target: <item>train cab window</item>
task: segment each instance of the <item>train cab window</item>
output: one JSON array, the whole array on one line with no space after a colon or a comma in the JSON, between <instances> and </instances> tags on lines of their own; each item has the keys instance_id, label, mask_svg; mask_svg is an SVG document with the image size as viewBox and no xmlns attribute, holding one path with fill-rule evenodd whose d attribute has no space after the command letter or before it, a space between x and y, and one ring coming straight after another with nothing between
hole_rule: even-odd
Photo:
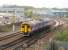
<instances>
[{"instance_id":1,"label":"train cab window","mask_svg":"<svg viewBox=\"0 0 68 50\"><path fill-rule=\"evenodd\" d=\"M27 27L30 28L29 24Z\"/></svg>"},{"instance_id":2,"label":"train cab window","mask_svg":"<svg viewBox=\"0 0 68 50\"><path fill-rule=\"evenodd\" d=\"M21 27L24 28L24 26Z\"/></svg>"}]
</instances>

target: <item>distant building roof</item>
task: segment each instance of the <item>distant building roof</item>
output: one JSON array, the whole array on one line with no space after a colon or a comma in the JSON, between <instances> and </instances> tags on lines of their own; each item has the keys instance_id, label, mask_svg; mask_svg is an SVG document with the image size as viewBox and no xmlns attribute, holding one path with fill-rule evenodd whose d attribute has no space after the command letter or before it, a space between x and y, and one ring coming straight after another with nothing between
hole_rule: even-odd
<instances>
[{"instance_id":1,"label":"distant building roof","mask_svg":"<svg viewBox=\"0 0 68 50\"><path fill-rule=\"evenodd\" d=\"M0 13L0 16L15 16L13 14L7 13Z\"/></svg>"},{"instance_id":2,"label":"distant building roof","mask_svg":"<svg viewBox=\"0 0 68 50\"><path fill-rule=\"evenodd\" d=\"M0 7L3 8L34 8L31 6L23 6L11 5L4 5Z\"/></svg>"}]
</instances>

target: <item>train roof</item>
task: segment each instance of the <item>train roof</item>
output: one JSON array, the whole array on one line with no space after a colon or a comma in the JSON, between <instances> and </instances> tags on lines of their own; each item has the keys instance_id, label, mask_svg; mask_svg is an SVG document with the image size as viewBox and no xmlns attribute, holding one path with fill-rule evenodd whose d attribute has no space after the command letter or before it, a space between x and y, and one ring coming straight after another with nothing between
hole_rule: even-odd
<instances>
[{"instance_id":1,"label":"train roof","mask_svg":"<svg viewBox=\"0 0 68 50\"><path fill-rule=\"evenodd\" d=\"M43 19L37 20L32 20L24 22L26 24L34 25L38 23L44 22L51 21L51 19L47 18Z\"/></svg>"},{"instance_id":2,"label":"train roof","mask_svg":"<svg viewBox=\"0 0 68 50\"><path fill-rule=\"evenodd\" d=\"M24 25L24 23L34 25L41 22L42 21L36 20L30 20L32 21L27 21L23 23Z\"/></svg>"}]
</instances>

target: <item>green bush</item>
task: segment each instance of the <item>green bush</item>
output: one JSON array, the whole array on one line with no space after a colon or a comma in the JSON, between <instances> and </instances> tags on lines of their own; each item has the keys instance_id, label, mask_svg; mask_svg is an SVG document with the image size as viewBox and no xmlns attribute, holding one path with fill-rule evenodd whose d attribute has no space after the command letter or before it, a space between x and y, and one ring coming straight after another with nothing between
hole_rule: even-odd
<instances>
[{"instance_id":1,"label":"green bush","mask_svg":"<svg viewBox=\"0 0 68 50\"><path fill-rule=\"evenodd\" d=\"M0 32L10 32L12 29L12 25L7 25L3 26L0 26Z\"/></svg>"},{"instance_id":2,"label":"green bush","mask_svg":"<svg viewBox=\"0 0 68 50\"><path fill-rule=\"evenodd\" d=\"M54 39L61 41L68 41L68 26L66 29L65 27L63 31L57 31Z\"/></svg>"}]
</instances>

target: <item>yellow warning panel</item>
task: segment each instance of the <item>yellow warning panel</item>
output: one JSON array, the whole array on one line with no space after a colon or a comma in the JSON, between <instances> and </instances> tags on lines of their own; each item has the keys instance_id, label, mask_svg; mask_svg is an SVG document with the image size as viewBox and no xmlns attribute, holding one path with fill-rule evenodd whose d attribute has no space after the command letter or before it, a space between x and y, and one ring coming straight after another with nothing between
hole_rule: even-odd
<instances>
[{"instance_id":1,"label":"yellow warning panel","mask_svg":"<svg viewBox=\"0 0 68 50\"><path fill-rule=\"evenodd\" d=\"M24 33L31 32L31 30L32 30L30 25L28 24L22 24L21 27L20 31Z\"/></svg>"}]
</instances>

